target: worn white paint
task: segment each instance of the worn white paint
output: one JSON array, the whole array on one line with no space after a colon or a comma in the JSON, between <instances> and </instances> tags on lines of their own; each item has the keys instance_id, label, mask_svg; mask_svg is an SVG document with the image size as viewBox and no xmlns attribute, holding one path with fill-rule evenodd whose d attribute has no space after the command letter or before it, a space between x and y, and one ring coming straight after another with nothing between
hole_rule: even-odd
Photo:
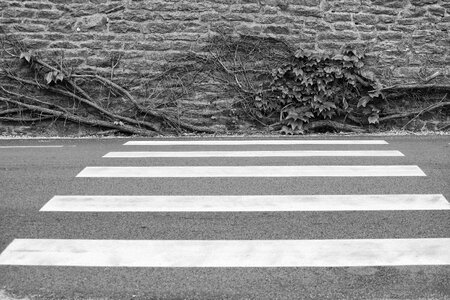
<instances>
[{"instance_id":1,"label":"worn white paint","mask_svg":"<svg viewBox=\"0 0 450 300\"><path fill-rule=\"evenodd\" d=\"M303 165L301 166L174 166L144 167L87 167L78 174L77 177L130 177L134 178L139 177L162 178L169 177L181 178L208 177L382 177L405 176L426 176L418 166L410 165L383 165L371 166L349 165L342 165L338 166L332 165L308 166Z\"/></svg>"},{"instance_id":2,"label":"worn white paint","mask_svg":"<svg viewBox=\"0 0 450 300\"><path fill-rule=\"evenodd\" d=\"M146 146L174 146L183 145L181 146L190 145L380 145L389 144L383 140L308 140L280 139L278 140L166 140L128 141L123 145Z\"/></svg>"},{"instance_id":3,"label":"worn white paint","mask_svg":"<svg viewBox=\"0 0 450 300\"><path fill-rule=\"evenodd\" d=\"M0 148L4 149L13 148L60 148L65 147L62 145L38 145L34 146L32 145L24 145L22 146L14 145L12 146L0 146Z\"/></svg>"},{"instance_id":4,"label":"worn white paint","mask_svg":"<svg viewBox=\"0 0 450 300\"><path fill-rule=\"evenodd\" d=\"M106 158L175 158L179 157L184 158L207 157L397 157L404 156L400 151L383 151L371 150L351 151L347 151L185 151L169 152L171 151L163 152L150 151L132 152L133 151L125 152L110 152L103 156Z\"/></svg>"},{"instance_id":5,"label":"worn white paint","mask_svg":"<svg viewBox=\"0 0 450 300\"><path fill-rule=\"evenodd\" d=\"M84 240L68 239L64 240L46 239L16 239L0 254L0 265L74 266L87 267L345 267L368 266L450 265L450 238L436 238L434 239L380 239L318 240Z\"/></svg>"},{"instance_id":6,"label":"worn white paint","mask_svg":"<svg viewBox=\"0 0 450 300\"><path fill-rule=\"evenodd\" d=\"M394 210L450 210L450 204L443 195L423 194L383 194L379 195L242 195L238 196L186 195L175 196L171 195L157 196L133 196L81 195L55 196L39 211L104 212L224 212L279 211L371 211Z\"/></svg>"}]
</instances>

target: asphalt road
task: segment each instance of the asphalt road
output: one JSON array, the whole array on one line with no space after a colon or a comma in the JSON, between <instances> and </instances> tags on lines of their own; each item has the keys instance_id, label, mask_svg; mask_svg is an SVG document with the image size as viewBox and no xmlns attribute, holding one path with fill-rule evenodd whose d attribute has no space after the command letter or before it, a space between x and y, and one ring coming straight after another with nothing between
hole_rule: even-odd
<instances>
[{"instance_id":1,"label":"asphalt road","mask_svg":"<svg viewBox=\"0 0 450 300\"><path fill-rule=\"evenodd\" d=\"M400 150L405 157L290 157L232 158L101 158L107 153L113 151L180 151L180 146L123 146L125 139L85 140L0 140L0 253L15 239L208 240L256 240L367 239L450 238L450 210L305 212L95 212L39 212L41 208L55 195L235 195L394 194L441 194L450 200L450 136L408 136L404 137L361 137L365 139L384 139L389 145L301 145L243 146L184 146L184 151L219 150ZM322 267L286 268L141 268L117 267L16 266L0 265L0 289L17 296L33 296L39 299L107 298L116 299L372 299L383 298L406 299L450 299L450 265L421 266ZM75 176L87 166L236 166L350 165L399 165L418 165L427 177L315 177L213 178L80 178ZM14 148L11 146L44 146L63 145L59 147Z\"/></svg>"}]
</instances>

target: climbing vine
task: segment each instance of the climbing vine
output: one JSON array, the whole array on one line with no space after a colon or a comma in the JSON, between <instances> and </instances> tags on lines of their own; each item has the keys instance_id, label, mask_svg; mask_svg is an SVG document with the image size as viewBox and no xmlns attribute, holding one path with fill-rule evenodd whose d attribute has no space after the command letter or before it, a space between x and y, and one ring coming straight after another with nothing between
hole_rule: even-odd
<instances>
[{"instance_id":1,"label":"climbing vine","mask_svg":"<svg viewBox=\"0 0 450 300\"><path fill-rule=\"evenodd\" d=\"M265 95L255 97L255 107L266 115L278 112L282 126L282 133L303 133L308 126L305 125L315 120L338 120L343 122L348 119L360 123L373 124L378 123L380 110L377 105L382 96L379 90L379 85L372 79L362 73L363 61L363 55L352 49L346 49L340 53L334 55L324 53L300 50L296 52L290 62L273 70L270 92Z\"/></svg>"}]
</instances>

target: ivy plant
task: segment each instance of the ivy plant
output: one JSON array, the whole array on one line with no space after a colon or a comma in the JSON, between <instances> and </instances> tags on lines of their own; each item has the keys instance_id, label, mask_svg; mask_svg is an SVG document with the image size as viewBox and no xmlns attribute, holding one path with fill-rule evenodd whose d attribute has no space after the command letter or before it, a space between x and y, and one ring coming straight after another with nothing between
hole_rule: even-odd
<instances>
[{"instance_id":1,"label":"ivy plant","mask_svg":"<svg viewBox=\"0 0 450 300\"><path fill-rule=\"evenodd\" d=\"M346 49L337 54L329 54L303 50L297 51L290 62L272 71L272 77L270 97L259 96L255 98L255 107L266 115L277 111L280 116L280 120L283 125L282 132L291 134L296 133L303 133L307 124L313 120L336 119L346 120L349 115L353 120L358 119L363 123L376 124L378 120L380 111L377 107L374 100L381 96L381 92L377 92L378 86L374 80L362 72L363 62L363 55L352 49Z\"/></svg>"}]
</instances>

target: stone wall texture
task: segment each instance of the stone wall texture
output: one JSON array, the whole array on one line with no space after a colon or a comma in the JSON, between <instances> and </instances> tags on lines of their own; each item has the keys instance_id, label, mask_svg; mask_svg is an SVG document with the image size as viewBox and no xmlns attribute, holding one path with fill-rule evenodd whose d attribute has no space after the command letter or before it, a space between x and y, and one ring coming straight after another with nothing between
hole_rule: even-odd
<instances>
[{"instance_id":1,"label":"stone wall texture","mask_svg":"<svg viewBox=\"0 0 450 300\"><path fill-rule=\"evenodd\" d=\"M438 71L442 74L434 80L448 80L450 73L450 0L207 0L55 0L25 1L1 0L0 5L0 26L21 36L31 49L43 52L63 51L66 59L70 64L83 68L110 68L112 56L122 54L120 72L150 72L157 69L169 55L198 49L212 36L219 34L245 34L280 38L299 48L331 50L350 44L366 48L368 67L375 71L379 78L387 83L416 82Z\"/></svg>"}]
</instances>

